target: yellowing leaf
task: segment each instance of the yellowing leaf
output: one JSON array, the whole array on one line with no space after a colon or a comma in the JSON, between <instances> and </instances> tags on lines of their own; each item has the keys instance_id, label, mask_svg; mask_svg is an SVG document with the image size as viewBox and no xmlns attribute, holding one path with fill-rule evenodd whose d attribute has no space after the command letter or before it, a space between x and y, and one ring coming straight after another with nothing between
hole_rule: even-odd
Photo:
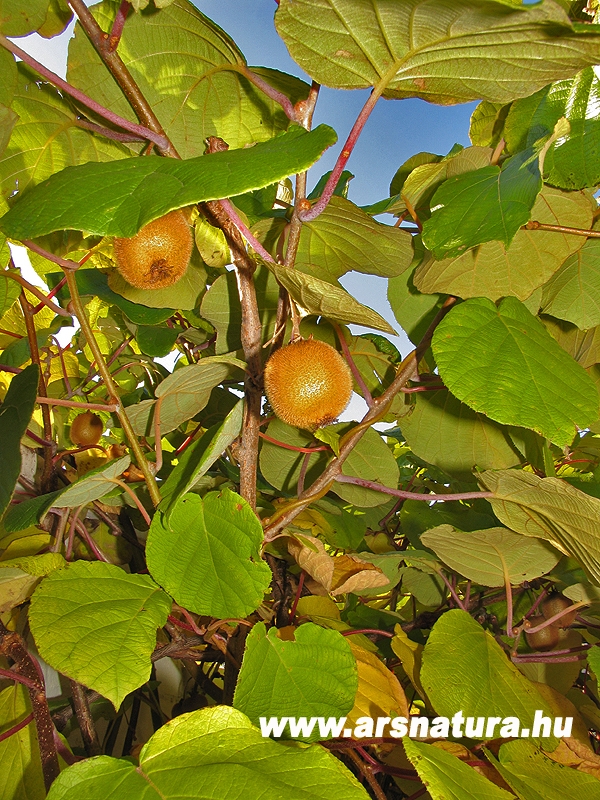
<instances>
[{"instance_id":1,"label":"yellowing leaf","mask_svg":"<svg viewBox=\"0 0 600 800\"><path fill-rule=\"evenodd\" d=\"M402 716L408 718L409 714L407 700L403 690L396 676L373 654L351 643L350 646L355 657L358 669L358 688L353 709L348 714L347 727L355 726L358 718L364 716L373 718Z\"/></svg>"},{"instance_id":2,"label":"yellowing leaf","mask_svg":"<svg viewBox=\"0 0 600 800\"><path fill-rule=\"evenodd\" d=\"M395 635L391 641L391 646L393 651L401 661L403 669L422 699L427 700L426 695L420 681L420 673L424 646L411 640L403 630L400 625L396 625L394 631Z\"/></svg>"}]
</instances>

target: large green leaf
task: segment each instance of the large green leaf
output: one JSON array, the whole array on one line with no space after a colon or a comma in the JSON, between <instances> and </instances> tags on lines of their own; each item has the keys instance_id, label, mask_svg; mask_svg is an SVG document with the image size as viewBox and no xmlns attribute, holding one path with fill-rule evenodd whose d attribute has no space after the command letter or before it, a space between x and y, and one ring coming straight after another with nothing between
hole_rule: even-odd
<instances>
[{"instance_id":1,"label":"large green leaf","mask_svg":"<svg viewBox=\"0 0 600 800\"><path fill-rule=\"evenodd\" d=\"M300 717L342 717L352 709L358 686L358 675L356 662L348 642L339 632L323 628L311 623L303 624L294 631L294 641L286 641L278 637L276 627L267 631L263 623L257 623L246 639L246 647L234 698L234 706L248 716L256 725L261 717L283 716ZM310 736L293 736L310 742L321 737L317 728Z\"/></svg>"},{"instance_id":2,"label":"large green leaf","mask_svg":"<svg viewBox=\"0 0 600 800\"><path fill-rule=\"evenodd\" d=\"M529 427L559 445L571 444L577 426L584 427L598 418L598 393L590 377L556 342L533 315L516 298L506 297L497 307L488 299L473 299L456 306L439 325L434 335L432 346L441 377L452 393L472 408L503 424Z\"/></svg>"},{"instance_id":3,"label":"large green leaf","mask_svg":"<svg viewBox=\"0 0 600 800\"><path fill-rule=\"evenodd\" d=\"M19 118L14 128L7 148L0 159L0 177L3 198L11 198L16 189L21 193L40 183L66 167L87 162L109 161L126 157L130 152L122 145L77 126L77 112L67 99L48 83L40 83L38 75L20 61L18 65L18 85L11 106ZM82 194L78 202L85 204L90 198Z\"/></svg>"},{"instance_id":4,"label":"large green leaf","mask_svg":"<svg viewBox=\"0 0 600 800\"><path fill-rule=\"evenodd\" d=\"M162 502L160 508L167 518L175 508L180 497L190 490L239 435L242 426L244 405L243 400L239 400L221 424L215 424L206 431L203 436L186 449L179 458L176 466L161 487Z\"/></svg>"},{"instance_id":5,"label":"large green leaf","mask_svg":"<svg viewBox=\"0 0 600 800\"><path fill-rule=\"evenodd\" d=\"M203 155L207 136L220 136L234 149L258 141L265 141L288 127L290 122L280 105L266 96L237 71L246 65L244 57L230 37L187 0L177 0L159 13L130 15L119 43L119 54L183 159ZM137 121L123 93L108 72L81 27L77 26L69 47L68 80L106 107L133 121ZM272 70L256 69L262 78L296 102L308 95L308 86L297 78ZM105 2L93 7L93 12L103 30L110 30L119 3Z\"/></svg>"},{"instance_id":6,"label":"large green leaf","mask_svg":"<svg viewBox=\"0 0 600 800\"><path fill-rule=\"evenodd\" d=\"M44 781L40 753L35 734L35 724L32 719L28 725L0 742L0 762L3 766L2 784L0 788L0 797L4 800L42 800L45 796ZM27 689L18 682L0 692L0 736L25 719L31 711Z\"/></svg>"},{"instance_id":7,"label":"large green leaf","mask_svg":"<svg viewBox=\"0 0 600 800\"><path fill-rule=\"evenodd\" d=\"M437 294L423 294L416 289L413 281L414 271L407 271L400 276L389 279L387 297L395 317L402 329L414 344L418 344L430 324L433 320L442 303L442 298Z\"/></svg>"},{"instance_id":8,"label":"large green leaf","mask_svg":"<svg viewBox=\"0 0 600 800\"><path fill-rule=\"evenodd\" d=\"M342 287L308 274L270 262L265 262L270 271L274 274L280 284L284 286L296 302L310 314L321 315L329 319L346 324L352 323L394 334L394 330L384 318L372 309L360 303Z\"/></svg>"},{"instance_id":9,"label":"large green leaf","mask_svg":"<svg viewBox=\"0 0 600 800\"><path fill-rule=\"evenodd\" d=\"M244 715L236 709L220 706L178 716L159 729L142 749L138 766L128 761L103 756L82 761L65 770L54 782L48 795L48 800L113 800L197 800L201 798L226 798L245 797L249 800L281 800L282 796L288 800L368 800L368 794L340 761L322 747L279 743L263 737Z\"/></svg>"},{"instance_id":10,"label":"large green leaf","mask_svg":"<svg viewBox=\"0 0 600 800\"><path fill-rule=\"evenodd\" d=\"M11 104L17 87L18 77L17 68L14 56L9 51L2 49L0 53L0 103L8 108ZM5 126L8 120L5 115L3 122L2 129L2 136L5 137Z\"/></svg>"},{"instance_id":11,"label":"large green leaf","mask_svg":"<svg viewBox=\"0 0 600 800\"><path fill-rule=\"evenodd\" d=\"M46 18L49 0L29 0L25 3L21 0L0 0L0 29L5 36L19 37L35 31L42 26Z\"/></svg>"},{"instance_id":12,"label":"large green leaf","mask_svg":"<svg viewBox=\"0 0 600 800\"><path fill-rule=\"evenodd\" d=\"M529 581L551 571L558 561L561 555L545 541L523 536L505 528L494 528L466 533L456 529L449 525L441 525L422 534L421 539L422 544L434 551L445 564L468 579L484 586L503 586L507 577L511 585L518 585L525 581Z\"/></svg>"},{"instance_id":13,"label":"large green leaf","mask_svg":"<svg viewBox=\"0 0 600 800\"><path fill-rule=\"evenodd\" d=\"M505 428L482 414L476 412L445 390L418 393L412 403L408 399L404 415L397 420L410 449L419 457L452 475L457 475L467 480L473 480L473 469L507 468L522 463L523 459Z\"/></svg>"},{"instance_id":14,"label":"large green leaf","mask_svg":"<svg viewBox=\"0 0 600 800\"><path fill-rule=\"evenodd\" d=\"M352 0L281 0L276 17L276 25L293 58L315 81L336 88L364 88L386 81L386 97L420 97L433 102L451 104L476 99L504 102L529 95L552 81L573 76L579 70L597 62L599 34L595 30L587 35L575 34L565 12L552 0L546 0L532 7L519 7L511 0L406 0L375 0L369 3Z\"/></svg>"},{"instance_id":15,"label":"large green leaf","mask_svg":"<svg viewBox=\"0 0 600 800\"><path fill-rule=\"evenodd\" d=\"M430 255L415 271L414 283L419 290L427 293L438 292L449 293L465 298L486 296L493 301L511 294L524 301L536 289L548 281L565 260L585 244L585 237L552 231L520 229L515 235L509 247L498 241L487 242L456 257L438 260ZM548 224L587 229L591 226L594 208L589 196L581 192L566 192L546 186L538 197L531 212L532 219Z\"/></svg>"},{"instance_id":16,"label":"large green leaf","mask_svg":"<svg viewBox=\"0 0 600 800\"><path fill-rule=\"evenodd\" d=\"M218 199L260 188L311 166L336 139L335 132L325 124L309 132L296 125L288 132L253 147L215 153L184 160L154 156L127 158L107 163L85 163L65 169L51 177L42 185L30 190L0 221L0 228L9 236L18 240L33 238L58 230L67 229L84 230L91 234L127 237L133 236L142 226L172 210L202 201Z\"/></svg>"},{"instance_id":17,"label":"large green leaf","mask_svg":"<svg viewBox=\"0 0 600 800\"><path fill-rule=\"evenodd\" d=\"M532 683L526 679L509 660L503 650L490 633L486 631L465 611L454 609L442 615L433 628L424 649L421 676L422 685L437 714L451 717L460 710L467 717L502 718L517 717L523 727L531 728L536 710L542 710L545 715L552 716L550 708ZM498 737L498 730L491 736L486 734L484 729L481 739ZM551 746L557 742L554 738L546 740Z\"/></svg>"},{"instance_id":18,"label":"large green leaf","mask_svg":"<svg viewBox=\"0 0 600 800\"><path fill-rule=\"evenodd\" d=\"M522 800L564 800L568 798L584 797L588 800L600 800L600 781L593 775L552 761L530 742L516 740L502 745L499 755L499 763L492 755L488 756L503 778Z\"/></svg>"},{"instance_id":19,"label":"large green leaf","mask_svg":"<svg viewBox=\"0 0 600 800\"><path fill-rule=\"evenodd\" d=\"M13 378L0 409L0 440L2 444L2 451L3 463L0 472L0 517L4 512L9 504L21 470L21 461L20 440L25 433L32 416L37 396L39 376L39 366L32 364Z\"/></svg>"},{"instance_id":20,"label":"large green leaf","mask_svg":"<svg viewBox=\"0 0 600 800\"><path fill-rule=\"evenodd\" d=\"M171 599L146 575L128 574L118 567L102 562L77 561L45 578L32 597L28 620L41 657L56 670L102 694L118 708L126 695L146 682L150 676L151 666L150 657L156 643L156 630L164 625L171 608Z\"/></svg>"},{"instance_id":21,"label":"large green leaf","mask_svg":"<svg viewBox=\"0 0 600 800\"><path fill-rule=\"evenodd\" d=\"M493 240L501 241L508 247L521 226L529 220L532 208L542 185L538 160L531 148L510 158L500 167L492 165L446 180L435 193L432 199L432 215L423 225L423 242L436 258L452 257L459 255L468 249Z\"/></svg>"},{"instance_id":22,"label":"large green leaf","mask_svg":"<svg viewBox=\"0 0 600 800\"><path fill-rule=\"evenodd\" d=\"M156 415L159 414L160 431L163 436L194 416L205 407L209 400L212 389L228 376L233 367L243 367L243 363L232 357L217 356L204 358L195 364L191 364L176 370L160 383L156 391L156 400L145 400L137 404L127 407L126 413L137 435L155 436Z\"/></svg>"},{"instance_id":23,"label":"large green leaf","mask_svg":"<svg viewBox=\"0 0 600 800\"><path fill-rule=\"evenodd\" d=\"M295 263L295 268L332 283L347 272L352 270L363 273L390 277L399 275L410 266L413 255L411 233L377 222L346 198L334 196L324 211L313 221L303 225Z\"/></svg>"},{"instance_id":24,"label":"large green leaf","mask_svg":"<svg viewBox=\"0 0 600 800\"><path fill-rule=\"evenodd\" d=\"M404 747L406 754L424 783L432 800L511 800L513 795L490 781L486 777L452 754L430 744L409 739L404 739Z\"/></svg>"},{"instance_id":25,"label":"large green leaf","mask_svg":"<svg viewBox=\"0 0 600 800\"><path fill-rule=\"evenodd\" d=\"M546 313L572 323L584 331L600 324L600 239L593 238L587 240L582 248L568 259L544 287L542 298L542 310Z\"/></svg>"},{"instance_id":26,"label":"large green leaf","mask_svg":"<svg viewBox=\"0 0 600 800\"><path fill-rule=\"evenodd\" d=\"M263 539L262 526L246 501L228 488L220 493L212 492L202 498L194 494L188 494L179 500L167 520L160 511L154 516L148 536L146 553L149 570L155 580L173 596L177 603L193 612L222 618L244 617L256 610L262 601L271 579L270 568L261 560L260 549Z\"/></svg>"},{"instance_id":27,"label":"large green leaf","mask_svg":"<svg viewBox=\"0 0 600 800\"><path fill-rule=\"evenodd\" d=\"M510 471L486 471L479 476L483 486L494 495L490 501L495 514L503 524L522 534L546 539L567 553L575 557L595 582L600 584L600 500L585 493L557 478L541 478L531 473Z\"/></svg>"},{"instance_id":28,"label":"large green leaf","mask_svg":"<svg viewBox=\"0 0 600 800\"><path fill-rule=\"evenodd\" d=\"M596 186L600 181L600 82L593 67L588 67L571 79L552 83L531 96L514 102L505 121L503 133L510 151L515 152L533 143L534 139L551 133L560 117L565 117L570 122L570 132L551 145L546 155L544 163L544 176L546 181L556 186L571 189Z\"/></svg>"}]
</instances>

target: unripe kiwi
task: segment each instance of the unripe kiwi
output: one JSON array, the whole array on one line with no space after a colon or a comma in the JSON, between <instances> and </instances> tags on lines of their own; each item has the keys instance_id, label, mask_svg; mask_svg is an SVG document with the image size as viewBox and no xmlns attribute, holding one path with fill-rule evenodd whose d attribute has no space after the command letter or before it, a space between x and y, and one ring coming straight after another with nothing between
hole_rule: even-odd
<instances>
[{"instance_id":1,"label":"unripe kiwi","mask_svg":"<svg viewBox=\"0 0 600 800\"><path fill-rule=\"evenodd\" d=\"M347 364L338 351L328 344L317 340L309 339L295 342L276 351L266 363L264 377L266 394L276 415L287 424L312 431L331 423L345 410L351 398L353 387L352 375Z\"/></svg>"},{"instance_id":2,"label":"unripe kiwi","mask_svg":"<svg viewBox=\"0 0 600 800\"><path fill-rule=\"evenodd\" d=\"M143 289L161 289L176 283L186 272L192 254L193 240L191 229L182 211L176 210L145 225L135 236L128 238L114 237L114 252L117 269L125 280L132 286Z\"/></svg>"},{"instance_id":3,"label":"unripe kiwi","mask_svg":"<svg viewBox=\"0 0 600 800\"><path fill-rule=\"evenodd\" d=\"M104 426L100 417L90 411L86 411L76 416L71 425L70 434L71 441L76 445L81 446L90 446L98 444L102 434Z\"/></svg>"},{"instance_id":4,"label":"unripe kiwi","mask_svg":"<svg viewBox=\"0 0 600 800\"><path fill-rule=\"evenodd\" d=\"M541 606L542 613L545 619L549 619L573 605L573 601L566 597L560 593L552 593L543 602ZM553 625L560 628L567 628L574 622L576 617L579 612L579 608L574 611L564 614L564 616L554 622Z\"/></svg>"},{"instance_id":5,"label":"unripe kiwi","mask_svg":"<svg viewBox=\"0 0 600 800\"><path fill-rule=\"evenodd\" d=\"M560 630L553 625L549 625L538 631L531 633L525 630L525 635L527 642L532 649L536 651L541 652L553 649L558 643L560 636ZM536 615L530 619L532 627L535 627L543 622L545 618L541 615Z\"/></svg>"}]
</instances>

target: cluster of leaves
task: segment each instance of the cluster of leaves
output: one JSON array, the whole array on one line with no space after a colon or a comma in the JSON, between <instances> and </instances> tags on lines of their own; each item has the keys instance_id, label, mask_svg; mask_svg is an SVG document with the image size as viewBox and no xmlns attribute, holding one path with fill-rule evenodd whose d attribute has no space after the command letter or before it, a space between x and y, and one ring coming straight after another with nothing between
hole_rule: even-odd
<instances>
[{"instance_id":1,"label":"cluster of leaves","mask_svg":"<svg viewBox=\"0 0 600 800\"><path fill-rule=\"evenodd\" d=\"M0 5L0 161L3 271L0 277L0 513L0 800L221 796L274 798L505 798L600 797L600 758L593 747L600 724L597 677L600 673L600 230L595 192L600 185L600 29L595 2L495 0L280 0L275 16L277 31L314 86L266 67L249 67L235 43L187 0L105 0L88 11L81 0L18 0ZM387 197L366 208L348 200L345 163L378 97L452 104L478 99L471 123L471 146L440 155L419 152L396 170ZM342 350L370 409L363 420L307 433L273 418L260 393L263 358L299 332ZM182 207L189 212L197 244L187 274L171 288L153 290L130 287L114 268L111 238L132 236L146 223ZM508 717L528 727L538 712L575 719L570 739L515 740L512 727L465 737L442 727L429 741L385 739L363 717ZM305 173L337 139L330 126L309 127L318 86L373 89L334 170L305 198ZM351 270L388 279L390 307L416 349L403 360L389 339L391 324L344 290L338 279ZM369 737L318 742L320 731L298 730L286 744L261 736L259 718L272 717L345 717ZM21 51L9 37L60 34L76 11L78 21L69 47L67 84ZM105 431L96 447L72 447L70 425L87 408L100 415ZM25 244L41 285L31 284L12 261L8 242ZM27 647L47 664L45 684ZM356 336L350 324L379 331ZM70 338L60 328L78 322Z\"/></svg>"}]
</instances>

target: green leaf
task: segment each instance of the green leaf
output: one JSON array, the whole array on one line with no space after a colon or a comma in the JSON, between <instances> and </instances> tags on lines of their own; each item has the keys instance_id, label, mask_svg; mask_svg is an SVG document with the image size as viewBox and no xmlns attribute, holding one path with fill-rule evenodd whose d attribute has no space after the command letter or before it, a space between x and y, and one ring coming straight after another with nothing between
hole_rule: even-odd
<instances>
[{"instance_id":1,"label":"green leaf","mask_svg":"<svg viewBox=\"0 0 600 800\"><path fill-rule=\"evenodd\" d=\"M394 315L402 329L414 344L418 344L442 304L442 297L437 294L423 294L416 289L413 282L414 271L408 271L397 277L389 279L387 296Z\"/></svg>"},{"instance_id":2,"label":"green leaf","mask_svg":"<svg viewBox=\"0 0 600 800\"><path fill-rule=\"evenodd\" d=\"M280 284L286 288L294 300L310 314L322 315L329 319L346 324L352 323L394 334L394 330L384 318L368 307L360 303L339 285L333 285L327 281L272 262L264 263L275 276Z\"/></svg>"},{"instance_id":3,"label":"green leaf","mask_svg":"<svg viewBox=\"0 0 600 800\"><path fill-rule=\"evenodd\" d=\"M467 533L457 530L449 525L442 525L424 533L421 537L422 544L434 551L445 564L468 579L484 586L503 586L507 575L511 585L519 585L525 581L530 581L552 570L562 555L545 541L523 536L505 528L493 528Z\"/></svg>"},{"instance_id":4,"label":"green leaf","mask_svg":"<svg viewBox=\"0 0 600 800\"><path fill-rule=\"evenodd\" d=\"M155 436L156 413L159 414L161 436L165 435L196 415L207 405L212 389L228 376L233 367L243 367L243 363L232 357L217 356L204 358L200 362L177 369L169 376L161 382L155 392L157 400L146 400L125 409L136 435Z\"/></svg>"},{"instance_id":5,"label":"green leaf","mask_svg":"<svg viewBox=\"0 0 600 800\"><path fill-rule=\"evenodd\" d=\"M20 440L25 433L32 416L37 396L39 376L39 366L32 364L13 377L3 402L0 406L0 440L2 444L3 467L0 473L0 517L4 512L9 504L21 470L21 463Z\"/></svg>"},{"instance_id":6,"label":"green leaf","mask_svg":"<svg viewBox=\"0 0 600 800\"><path fill-rule=\"evenodd\" d=\"M141 751L139 767L129 761L102 756L82 761L65 770L54 782L48 795L48 800L112 800L189 800L201 797L244 797L265 800L346 800L369 800L366 791L340 761L322 747L279 743L263 737L242 713L233 708L218 706L182 715L173 719L157 731Z\"/></svg>"},{"instance_id":7,"label":"green leaf","mask_svg":"<svg viewBox=\"0 0 600 800\"><path fill-rule=\"evenodd\" d=\"M172 511L177 507L177 503L182 496L193 488L195 484L209 469L238 436L242 427L244 405L243 400L239 400L221 424L215 424L204 433L201 438L188 447L179 458L177 465L161 487L162 502L160 508L168 521Z\"/></svg>"},{"instance_id":8,"label":"green leaf","mask_svg":"<svg viewBox=\"0 0 600 800\"><path fill-rule=\"evenodd\" d=\"M194 233L196 245L205 264L210 267L217 268L223 268L232 262L230 250L224 232L220 229L210 224L203 216L199 216L195 222Z\"/></svg>"},{"instance_id":9,"label":"green leaf","mask_svg":"<svg viewBox=\"0 0 600 800\"><path fill-rule=\"evenodd\" d=\"M441 185L432 198L432 216L423 223L423 243L438 259L459 255L468 249L492 240L498 240L509 246L520 227L530 219L531 210L542 187L542 183L537 156L529 149L510 158L500 167L492 165L448 179Z\"/></svg>"},{"instance_id":10,"label":"green leaf","mask_svg":"<svg viewBox=\"0 0 600 800\"><path fill-rule=\"evenodd\" d=\"M40 521L48 510L52 505L55 498L59 496L61 490L29 499L10 507L5 516L3 522L4 527L7 532L14 532L24 530Z\"/></svg>"},{"instance_id":11,"label":"green leaf","mask_svg":"<svg viewBox=\"0 0 600 800\"><path fill-rule=\"evenodd\" d=\"M166 325L156 325L152 326L138 326L136 333L136 340L141 351L147 355L154 357L163 357L169 354L173 348L180 332L178 328L171 328Z\"/></svg>"},{"instance_id":12,"label":"green leaf","mask_svg":"<svg viewBox=\"0 0 600 800\"><path fill-rule=\"evenodd\" d=\"M598 531L598 522L600 518L600 500L581 491L558 478L540 478L532 473L509 471L483 472L479 477L481 484L494 495L490 500L494 513L504 525L522 534L546 539L566 553L574 556L596 583L600 583L600 537Z\"/></svg>"},{"instance_id":13,"label":"green leaf","mask_svg":"<svg viewBox=\"0 0 600 800\"><path fill-rule=\"evenodd\" d=\"M417 771L419 776L425 785L432 800L509 800L514 796L493 783L474 769L452 754L430 744L405 738L403 742L406 755Z\"/></svg>"},{"instance_id":14,"label":"green leaf","mask_svg":"<svg viewBox=\"0 0 600 800\"><path fill-rule=\"evenodd\" d=\"M217 278L203 298L200 310L203 318L209 321L217 331L216 354L241 350L241 331L242 325L241 308L235 272L231 271ZM262 339L263 344L273 338L279 299L279 286L274 276L263 266L259 266L254 275L254 280L261 321Z\"/></svg>"},{"instance_id":15,"label":"green leaf","mask_svg":"<svg viewBox=\"0 0 600 800\"><path fill-rule=\"evenodd\" d=\"M379 432L370 427L347 457L342 468L342 474L377 482L387 487L396 489L398 487L399 469L391 450L383 440ZM332 486L332 491L347 502L362 508L372 507L381 505L389 500L389 496L374 490L355 485L337 482ZM344 434L351 426L347 423L341 423L334 427Z\"/></svg>"},{"instance_id":16,"label":"green leaf","mask_svg":"<svg viewBox=\"0 0 600 800\"><path fill-rule=\"evenodd\" d=\"M339 277L350 271L389 277L399 275L410 266L413 257L412 238L410 233L375 221L369 215L345 198L334 196L324 211L313 221L303 224L295 264L296 269L334 284Z\"/></svg>"},{"instance_id":17,"label":"green leaf","mask_svg":"<svg viewBox=\"0 0 600 800\"><path fill-rule=\"evenodd\" d=\"M244 617L256 610L262 601L271 579L270 568L261 560L260 549L263 539L262 526L246 501L227 488L220 493L212 492L202 498L194 494L189 494L178 500L168 519L159 511L153 519L148 536L146 554L148 567L154 579L170 593L178 604L196 613L221 618Z\"/></svg>"},{"instance_id":18,"label":"green leaf","mask_svg":"<svg viewBox=\"0 0 600 800\"><path fill-rule=\"evenodd\" d=\"M263 440L261 446L259 457L260 470L264 478L277 489L287 494L293 494L297 492L298 479L305 457L305 453L282 447L267 440ZM275 417L269 424L265 431L270 438L295 448L314 447L318 444L309 433L290 426ZM322 451L310 454L305 472L305 486L309 486L319 475L323 470L331 454Z\"/></svg>"},{"instance_id":19,"label":"green leaf","mask_svg":"<svg viewBox=\"0 0 600 800\"><path fill-rule=\"evenodd\" d=\"M562 266L544 287L542 298L542 308L543 312L575 324L579 329L586 330L600 325L600 239L592 238L587 240L581 249L566 260Z\"/></svg>"},{"instance_id":20,"label":"green leaf","mask_svg":"<svg viewBox=\"0 0 600 800\"><path fill-rule=\"evenodd\" d=\"M266 141L291 125L281 106L252 85L240 72L247 66L243 55L229 36L188 1L176 0L159 13L129 15L119 43L119 55L183 159L203 155L207 136L222 137L233 148L240 148L258 141ZM115 81L107 74L106 69L79 24L69 47L68 80L106 107L133 121L137 121L125 97ZM252 68L262 78L296 102L307 97L309 87L299 79L270 69ZM103 30L110 30L117 7L113 1L95 5L93 12Z\"/></svg>"},{"instance_id":21,"label":"green leaf","mask_svg":"<svg viewBox=\"0 0 600 800\"><path fill-rule=\"evenodd\" d=\"M565 321L546 316L541 318L544 325L551 334L564 350L568 353L586 369L600 362L600 327L595 327L588 330L581 330L574 325Z\"/></svg>"},{"instance_id":22,"label":"green leaf","mask_svg":"<svg viewBox=\"0 0 600 800\"><path fill-rule=\"evenodd\" d=\"M16 558L0 561L0 568L18 568L27 574L39 577L44 577L58 569L63 568L66 564L64 557L59 553L50 552L38 555Z\"/></svg>"},{"instance_id":23,"label":"green leaf","mask_svg":"<svg viewBox=\"0 0 600 800\"><path fill-rule=\"evenodd\" d=\"M473 145L489 147L495 147L499 142L503 132L503 128L507 114L511 106L500 103L492 103L488 101L482 101L475 109L471 117L469 133L469 136Z\"/></svg>"},{"instance_id":24,"label":"green leaf","mask_svg":"<svg viewBox=\"0 0 600 800\"><path fill-rule=\"evenodd\" d=\"M591 774L565 766L550 759L529 742L516 740L501 745L499 762L488 752L488 757L509 786L524 800L563 800L567 798L584 797L588 800L600 800L600 781Z\"/></svg>"},{"instance_id":25,"label":"green leaf","mask_svg":"<svg viewBox=\"0 0 600 800\"><path fill-rule=\"evenodd\" d=\"M41 657L56 670L105 696L118 708L127 694L144 684L150 677L151 664L150 658L156 643L156 630L164 625L171 608L171 599L159 589L149 576L128 574L118 567L102 562L76 561L63 569L55 571L42 582L32 597L28 620Z\"/></svg>"},{"instance_id":26,"label":"green leaf","mask_svg":"<svg viewBox=\"0 0 600 800\"><path fill-rule=\"evenodd\" d=\"M266 631L264 623L258 623L252 629L246 640L246 647L234 698L234 707L246 714L255 725L261 717L281 716L304 717L342 717L352 709L358 686L358 673L356 663L349 644L339 632L323 628L311 623L306 623L295 629L293 641L280 640L276 627ZM314 741L321 738L317 728L312 734L293 737L306 741Z\"/></svg>"},{"instance_id":27,"label":"green leaf","mask_svg":"<svg viewBox=\"0 0 600 800\"><path fill-rule=\"evenodd\" d=\"M118 478L131 463L130 456L126 456L111 461L106 465L102 465L90 471L83 477L63 490L52 501L53 506L59 508L72 508L89 503L102 497L115 489L114 479Z\"/></svg>"},{"instance_id":28,"label":"green leaf","mask_svg":"<svg viewBox=\"0 0 600 800\"><path fill-rule=\"evenodd\" d=\"M569 357L547 332L541 323L515 298L506 297L497 307L488 299L473 299L456 306L439 325L433 337L432 346L441 377L452 393L467 405L502 424L529 427L559 445L571 444L577 426L584 427L598 418L598 393L591 379L579 364Z\"/></svg>"},{"instance_id":29,"label":"green leaf","mask_svg":"<svg viewBox=\"0 0 600 800\"><path fill-rule=\"evenodd\" d=\"M80 294L84 296L88 295L97 296L108 304L116 305L127 317L130 321L138 325L147 326L159 325L174 314L176 309L150 308L144 305L134 303L126 299L109 288L108 281L106 274L95 268L80 268L75 273L77 284ZM45 276L52 286L64 277L64 273L50 273ZM68 290L64 286L57 296L61 299L68 297Z\"/></svg>"},{"instance_id":30,"label":"green leaf","mask_svg":"<svg viewBox=\"0 0 600 800\"><path fill-rule=\"evenodd\" d=\"M515 152L531 144L533 139L551 133L559 118L566 118L570 124L570 132L551 145L545 157L544 166L544 178L550 184L569 189L577 189L596 186L600 181L600 81L592 67L588 67L571 79L552 83L531 96L514 102L506 119L503 133L510 151Z\"/></svg>"},{"instance_id":31,"label":"green leaf","mask_svg":"<svg viewBox=\"0 0 600 800\"><path fill-rule=\"evenodd\" d=\"M11 37L23 36L37 30L42 26L46 18L49 0L27 0L27 4L19 0L0 0L0 31L5 35Z\"/></svg>"},{"instance_id":32,"label":"green leaf","mask_svg":"<svg viewBox=\"0 0 600 800\"><path fill-rule=\"evenodd\" d=\"M115 268L108 275L109 290L122 297L122 302L129 302L129 308L138 306L146 306L152 309L170 310L175 307L184 310L192 310L197 307L199 298L204 294L207 277L206 269L200 261L198 253L194 249L190 262L184 275L173 285L160 289L147 289L131 286Z\"/></svg>"},{"instance_id":33,"label":"green leaf","mask_svg":"<svg viewBox=\"0 0 600 800\"><path fill-rule=\"evenodd\" d=\"M555 3L548 0L531 7L516 6L511 0L495 2L491 0L405 0L401 3L374 2L368 5L350 0L281 0L276 16L276 26L295 61L317 82L335 88L364 88L384 83L386 98L418 97L444 105L478 99L505 103L517 97L527 96L554 80L570 77L582 68L596 63L598 34L595 29L586 35L575 34L565 12Z\"/></svg>"},{"instance_id":34,"label":"green leaf","mask_svg":"<svg viewBox=\"0 0 600 800\"><path fill-rule=\"evenodd\" d=\"M10 52L2 48L0 54L0 104L8 108L11 104L17 87L18 77L17 68L15 58ZM8 124L11 117L3 113L2 128L2 138L6 138L6 130L4 126Z\"/></svg>"},{"instance_id":35,"label":"green leaf","mask_svg":"<svg viewBox=\"0 0 600 800\"><path fill-rule=\"evenodd\" d=\"M485 296L494 301L502 297L513 295L524 301L535 289L547 282L567 258L584 246L585 237L551 231L519 229L508 248L500 241L487 242L456 257L439 260L429 256L416 270L413 283L420 291L428 293L437 292L450 293L464 298ZM580 192L567 192L544 186L533 207L531 217L541 223L587 229L591 226L594 208L588 194Z\"/></svg>"},{"instance_id":36,"label":"green leaf","mask_svg":"<svg viewBox=\"0 0 600 800\"><path fill-rule=\"evenodd\" d=\"M28 725L0 742L0 762L3 766L3 783L1 797L5 800L42 800L45 796L44 780L39 747L36 740L35 723L33 719ZM27 690L22 684L16 683L0 692L0 736L23 721L32 712Z\"/></svg>"},{"instance_id":37,"label":"green leaf","mask_svg":"<svg viewBox=\"0 0 600 800\"><path fill-rule=\"evenodd\" d=\"M4 315L18 298L21 291L21 287L16 281L11 279L6 274L0 276L0 317Z\"/></svg>"},{"instance_id":38,"label":"green leaf","mask_svg":"<svg viewBox=\"0 0 600 800\"><path fill-rule=\"evenodd\" d=\"M510 661L505 653L490 633L486 631L467 613L457 608L443 614L435 624L424 649L421 676L422 685L431 703L439 715L451 717L461 710L466 717L518 717L522 726L531 729L536 711L541 709L546 716L553 716L549 707L532 683L528 681ZM545 740L551 748L557 741L552 737ZM477 739L495 738L485 732Z\"/></svg>"},{"instance_id":39,"label":"green leaf","mask_svg":"<svg viewBox=\"0 0 600 800\"><path fill-rule=\"evenodd\" d=\"M10 199L16 190L20 195L66 167L87 162L110 161L124 158L131 153L127 148L118 143L77 126L77 112L68 100L49 84L40 82L40 77L22 62L17 65L18 71L18 85L11 105L12 109L19 117L6 150L0 159L0 176L3 197ZM81 194L77 202L86 206L90 199L87 194ZM67 186L62 191L70 193Z\"/></svg>"},{"instance_id":40,"label":"green leaf","mask_svg":"<svg viewBox=\"0 0 600 800\"><path fill-rule=\"evenodd\" d=\"M65 169L49 178L44 184L29 191L1 220L1 227L7 236L19 240L32 238L63 229L85 230L89 234L131 237L144 225L170 211L198 202L223 198L266 186L290 174L305 170L317 160L325 149L336 142L336 134L327 125L321 125L309 132L296 125L287 133L251 148L227 151L185 160L150 155L142 158L127 158L107 163L84 163Z\"/></svg>"},{"instance_id":41,"label":"green leaf","mask_svg":"<svg viewBox=\"0 0 600 800\"><path fill-rule=\"evenodd\" d=\"M4 613L20 605L28 600L40 580L40 576L33 576L16 567L4 567L0 562L0 613Z\"/></svg>"},{"instance_id":42,"label":"green leaf","mask_svg":"<svg viewBox=\"0 0 600 800\"><path fill-rule=\"evenodd\" d=\"M73 13L67 3L67 0L49 0L48 9L44 23L41 27L37 29L37 33L44 38L51 38L58 35L63 32L73 17Z\"/></svg>"},{"instance_id":43,"label":"green leaf","mask_svg":"<svg viewBox=\"0 0 600 800\"><path fill-rule=\"evenodd\" d=\"M446 390L417 393L414 401L408 400L403 416L398 417L398 423L405 438L413 453L429 463L433 464L451 475L456 475L466 480L473 480L473 469L500 469L522 464L523 458L515 446L507 429L480 413L474 411ZM528 435L525 431L516 430L518 434Z\"/></svg>"}]
</instances>

